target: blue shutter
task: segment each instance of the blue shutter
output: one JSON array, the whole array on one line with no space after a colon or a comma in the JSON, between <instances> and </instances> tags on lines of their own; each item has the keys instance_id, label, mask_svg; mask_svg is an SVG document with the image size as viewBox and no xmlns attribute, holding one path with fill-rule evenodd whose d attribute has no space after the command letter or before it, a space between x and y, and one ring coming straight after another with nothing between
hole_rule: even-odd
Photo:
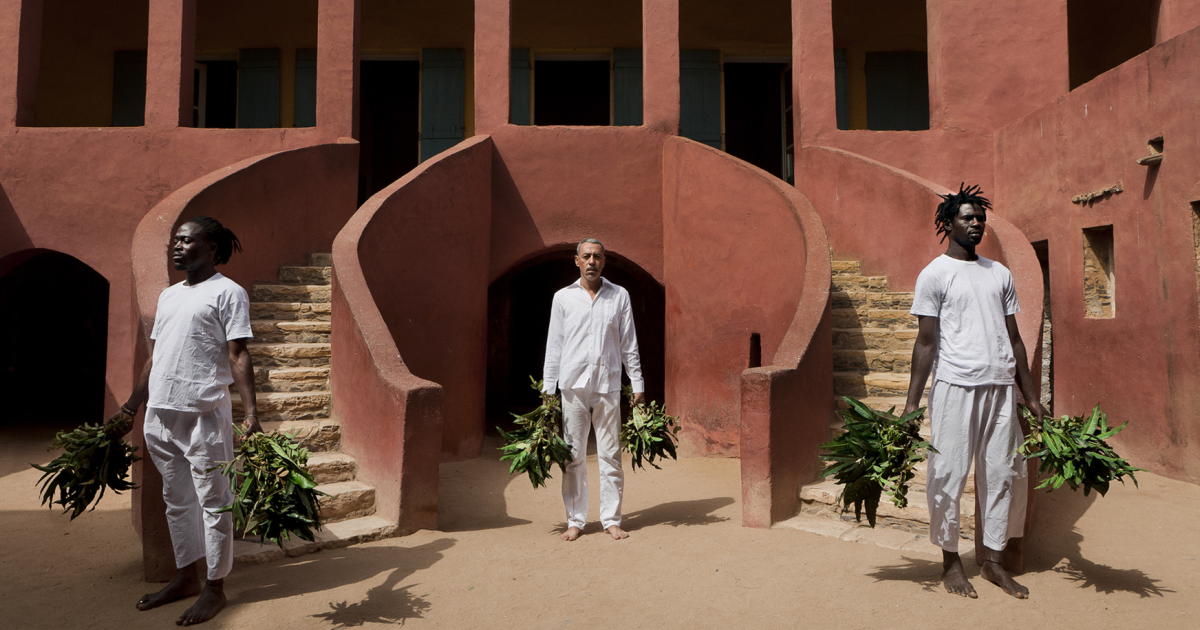
<instances>
[{"instance_id":1,"label":"blue shutter","mask_svg":"<svg viewBox=\"0 0 1200 630\"><path fill-rule=\"evenodd\" d=\"M888 51L884 52L868 52L866 56L867 125L870 130L929 130L928 72L926 51Z\"/></svg>"},{"instance_id":2,"label":"blue shutter","mask_svg":"<svg viewBox=\"0 0 1200 630\"><path fill-rule=\"evenodd\" d=\"M244 49L239 52L237 105L237 128L275 128L280 126L279 104L280 100L280 51L276 48L270 49Z\"/></svg>"},{"instance_id":3,"label":"blue shutter","mask_svg":"<svg viewBox=\"0 0 1200 630\"><path fill-rule=\"evenodd\" d=\"M614 126L639 126L643 124L643 66L641 49L619 49L613 50L614 62L613 78L614 90Z\"/></svg>"},{"instance_id":4,"label":"blue shutter","mask_svg":"<svg viewBox=\"0 0 1200 630\"><path fill-rule=\"evenodd\" d=\"M837 47L834 51L835 71L835 94L836 128L840 130L849 130L849 121L847 70L846 49Z\"/></svg>"},{"instance_id":5,"label":"blue shutter","mask_svg":"<svg viewBox=\"0 0 1200 630\"><path fill-rule=\"evenodd\" d=\"M421 162L463 141L464 135L464 55L462 49L422 49L421 95Z\"/></svg>"},{"instance_id":6,"label":"blue shutter","mask_svg":"<svg viewBox=\"0 0 1200 630\"><path fill-rule=\"evenodd\" d=\"M316 123L316 49L297 49L296 53L294 107L294 127L314 127Z\"/></svg>"},{"instance_id":7,"label":"blue shutter","mask_svg":"<svg viewBox=\"0 0 1200 630\"><path fill-rule=\"evenodd\" d=\"M115 51L114 60L112 114L112 127L144 126L146 87L147 55L145 50L138 51Z\"/></svg>"},{"instance_id":8,"label":"blue shutter","mask_svg":"<svg viewBox=\"0 0 1200 630\"><path fill-rule=\"evenodd\" d=\"M718 149L722 149L721 132L720 52L715 50L681 50L680 93L681 104L680 119L680 135Z\"/></svg>"},{"instance_id":9,"label":"blue shutter","mask_svg":"<svg viewBox=\"0 0 1200 630\"><path fill-rule=\"evenodd\" d=\"M510 123L516 125L530 125L530 50L526 48L517 48L511 50L510 81Z\"/></svg>"}]
</instances>

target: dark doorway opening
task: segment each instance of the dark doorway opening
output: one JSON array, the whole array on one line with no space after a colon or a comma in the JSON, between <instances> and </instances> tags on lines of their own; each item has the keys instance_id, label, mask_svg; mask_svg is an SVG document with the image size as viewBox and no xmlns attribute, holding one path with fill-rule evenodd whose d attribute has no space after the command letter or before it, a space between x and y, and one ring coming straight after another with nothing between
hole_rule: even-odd
<instances>
[{"instance_id":1,"label":"dark doorway opening","mask_svg":"<svg viewBox=\"0 0 1200 630\"><path fill-rule=\"evenodd\" d=\"M86 422L103 422L104 416L108 302L109 285L105 278L77 259L57 252L44 252L27 259L0 278L0 399L27 402L0 417L0 426L33 423L41 425L76 425ZM37 404L37 401L53 401L49 404Z\"/></svg>"},{"instance_id":2,"label":"dark doorway opening","mask_svg":"<svg viewBox=\"0 0 1200 630\"><path fill-rule=\"evenodd\" d=\"M198 104L203 97L203 108L194 109L193 126L205 128L235 128L237 121L238 87L238 62L234 60L207 60L198 62L194 72L195 90L194 99Z\"/></svg>"},{"instance_id":3,"label":"dark doorway opening","mask_svg":"<svg viewBox=\"0 0 1200 630\"><path fill-rule=\"evenodd\" d=\"M420 123L420 63L415 60L363 60L360 66L361 87L360 114L359 205L416 167L419 161Z\"/></svg>"},{"instance_id":4,"label":"dark doorway opening","mask_svg":"<svg viewBox=\"0 0 1200 630\"><path fill-rule=\"evenodd\" d=\"M610 60L536 60L534 71L534 125L606 126L610 124Z\"/></svg>"},{"instance_id":5,"label":"dark doorway opening","mask_svg":"<svg viewBox=\"0 0 1200 630\"><path fill-rule=\"evenodd\" d=\"M1124 0L1067 0L1069 85L1072 90L1149 49L1154 45L1157 7L1155 2L1128 2Z\"/></svg>"},{"instance_id":6,"label":"dark doorway opening","mask_svg":"<svg viewBox=\"0 0 1200 630\"><path fill-rule=\"evenodd\" d=\"M513 426L511 413L525 413L536 407L539 401L530 384L529 377L541 378L553 293L579 279L579 273L573 262L574 250L560 250L547 253L517 266L495 281L489 288L488 368L487 373L487 431L493 434L497 425L507 429ZM617 254L609 252L603 274L606 279L626 289L630 295L646 387L647 400L663 401L665 373L665 291L661 284L638 266ZM628 377L623 373L622 382L628 385Z\"/></svg>"},{"instance_id":7,"label":"dark doorway opening","mask_svg":"<svg viewBox=\"0 0 1200 630\"><path fill-rule=\"evenodd\" d=\"M783 156L786 144L783 132L783 76L787 65L780 63L725 63L725 146L728 153L779 177L784 177Z\"/></svg>"}]
</instances>

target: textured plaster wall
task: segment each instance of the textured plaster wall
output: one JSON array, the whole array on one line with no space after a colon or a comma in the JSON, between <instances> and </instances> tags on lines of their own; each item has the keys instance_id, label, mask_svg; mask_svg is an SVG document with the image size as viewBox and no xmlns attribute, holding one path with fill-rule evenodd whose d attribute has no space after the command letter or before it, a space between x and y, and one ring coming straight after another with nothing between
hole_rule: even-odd
<instances>
[{"instance_id":1,"label":"textured plaster wall","mask_svg":"<svg viewBox=\"0 0 1200 630\"><path fill-rule=\"evenodd\" d=\"M1200 479L1200 396L1195 385L1200 375L1200 326L1191 203L1200 199L1200 124L1194 114L1200 107L1200 30L1192 30L1153 48L996 133L997 200L1007 216L1033 240L1048 240L1051 299L1053 303L1055 413L1080 414L1099 403L1116 422L1130 421L1129 428L1114 440L1119 452L1154 472L1194 482ZM1114 318L1087 319L1084 286L1084 228L1113 225ZM1149 138L1164 137L1164 157L1159 167L1144 167L1135 162L1150 153ZM1109 187L1122 182L1125 192L1104 196L1088 204L1073 204L1070 197Z\"/></svg>"},{"instance_id":2,"label":"textured plaster wall","mask_svg":"<svg viewBox=\"0 0 1200 630\"><path fill-rule=\"evenodd\" d=\"M761 334L762 365L774 365L775 353L792 323L805 282L805 236L794 213L764 172L737 162L717 150L674 138L666 144L663 178L664 245L667 321L666 358L666 396L673 411L687 420L679 436L681 452L687 456L738 456L741 431L739 420L741 374L748 366L751 333Z\"/></svg>"}]
</instances>

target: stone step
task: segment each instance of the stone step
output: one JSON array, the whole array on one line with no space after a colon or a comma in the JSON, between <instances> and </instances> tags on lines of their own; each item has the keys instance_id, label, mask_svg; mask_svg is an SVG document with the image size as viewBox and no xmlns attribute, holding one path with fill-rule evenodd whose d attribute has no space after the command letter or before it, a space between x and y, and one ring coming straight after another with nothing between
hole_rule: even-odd
<instances>
[{"instance_id":1,"label":"stone step","mask_svg":"<svg viewBox=\"0 0 1200 630\"><path fill-rule=\"evenodd\" d=\"M837 275L834 275L831 280L831 290L837 291L878 292L884 292L888 291L888 280L886 276Z\"/></svg>"},{"instance_id":2,"label":"stone step","mask_svg":"<svg viewBox=\"0 0 1200 630\"><path fill-rule=\"evenodd\" d=\"M340 445L340 425L329 419L303 420L271 420L259 419L264 431L291 434L296 442L313 453L336 451Z\"/></svg>"},{"instance_id":3,"label":"stone step","mask_svg":"<svg viewBox=\"0 0 1200 630\"><path fill-rule=\"evenodd\" d=\"M868 397L902 397L907 395L909 380L909 373L870 372L865 374L859 372L841 371L834 371L834 391L837 396L849 396L860 399ZM928 391L929 385L927 381L925 391Z\"/></svg>"},{"instance_id":4,"label":"stone step","mask_svg":"<svg viewBox=\"0 0 1200 630\"><path fill-rule=\"evenodd\" d=\"M254 334L253 341L259 343L322 343L326 344L330 343L331 322L315 320L297 320L293 321L273 319L251 320L251 328Z\"/></svg>"},{"instance_id":5,"label":"stone step","mask_svg":"<svg viewBox=\"0 0 1200 630\"><path fill-rule=\"evenodd\" d=\"M906 310L873 309L865 308L834 308L832 310L833 328L844 329L865 328L899 330L915 330L919 327L917 317L910 314Z\"/></svg>"},{"instance_id":6,"label":"stone step","mask_svg":"<svg viewBox=\"0 0 1200 630\"><path fill-rule=\"evenodd\" d=\"M932 559L941 557L941 550L929 542L927 533L908 531L902 527L883 524L873 530L865 522L860 524L854 521L852 515L848 517L825 514L811 514L802 511L791 518L771 525L776 529L793 529L846 541L872 545L884 548L899 550L907 554L913 553L927 555Z\"/></svg>"},{"instance_id":7,"label":"stone step","mask_svg":"<svg viewBox=\"0 0 1200 630\"><path fill-rule=\"evenodd\" d=\"M331 321L331 303L293 302L250 302L250 315L253 320L288 320L293 321L308 320Z\"/></svg>"},{"instance_id":8,"label":"stone step","mask_svg":"<svg viewBox=\"0 0 1200 630\"><path fill-rule=\"evenodd\" d=\"M300 367L292 368L270 367L255 367L256 392L288 392L329 391L330 367Z\"/></svg>"},{"instance_id":9,"label":"stone step","mask_svg":"<svg viewBox=\"0 0 1200 630\"><path fill-rule=\"evenodd\" d=\"M329 285L331 281L331 266L285 266L280 267L278 278L279 283L286 284Z\"/></svg>"},{"instance_id":10,"label":"stone step","mask_svg":"<svg viewBox=\"0 0 1200 630\"><path fill-rule=\"evenodd\" d=\"M300 344L278 343L249 343L248 347L255 365L262 367L311 367L328 366L330 362L330 344L326 343L320 344L312 343Z\"/></svg>"},{"instance_id":11,"label":"stone step","mask_svg":"<svg viewBox=\"0 0 1200 630\"><path fill-rule=\"evenodd\" d=\"M331 267L333 264L332 253L313 253L306 256L306 265L311 266L320 266Z\"/></svg>"},{"instance_id":12,"label":"stone step","mask_svg":"<svg viewBox=\"0 0 1200 630\"><path fill-rule=\"evenodd\" d=\"M854 349L835 349L833 351L833 369L837 372L852 371L869 372L909 371L911 362L911 350L905 351Z\"/></svg>"},{"instance_id":13,"label":"stone step","mask_svg":"<svg viewBox=\"0 0 1200 630\"><path fill-rule=\"evenodd\" d=\"M296 284L256 284L251 287L250 298L252 302L296 302L327 303L331 301L331 289L330 285Z\"/></svg>"},{"instance_id":14,"label":"stone step","mask_svg":"<svg viewBox=\"0 0 1200 630\"><path fill-rule=\"evenodd\" d=\"M917 330L895 330L884 328L833 328L833 349L849 349L886 350L911 353L917 336Z\"/></svg>"},{"instance_id":15,"label":"stone step","mask_svg":"<svg viewBox=\"0 0 1200 630\"><path fill-rule=\"evenodd\" d=\"M359 543L383 539L392 536L396 530L396 525L384 518L372 515L324 524L322 529L315 534L315 542L311 543L296 538L284 543L283 548L272 544L260 544L256 539L234 540L234 564L239 566L259 564L286 557L295 557L325 549L335 549Z\"/></svg>"},{"instance_id":16,"label":"stone step","mask_svg":"<svg viewBox=\"0 0 1200 630\"><path fill-rule=\"evenodd\" d=\"M335 483L319 485L316 489L329 495L321 498L319 511L323 522L331 523L370 515L375 513L375 488L360 481L344 481Z\"/></svg>"},{"instance_id":17,"label":"stone step","mask_svg":"<svg viewBox=\"0 0 1200 630\"><path fill-rule=\"evenodd\" d=\"M831 261L832 274L837 276L854 275L861 275L861 263L858 261L836 261Z\"/></svg>"},{"instance_id":18,"label":"stone step","mask_svg":"<svg viewBox=\"0 0 1200 630\"><path fill-rule=\"evenodd\" d=\"M877 511L877 527L881 524L899 526L910 531L928 533L929 519L927 495L921 490L911 484L906 496L908 504L905 508L897 508L886 493L882 496ZM836 481L831 479L804 486L800 490L801 513L830 516L854 522L853 508L843 516L837 503L841 488ZM972 492L964 492L960 504L960 532L964 538L973 539L975 522L974 518L975 496ZM974 486L968 485L966 489L970 490ZM863 523L868 522L863 514Z\"/></svg>"},{"instance_id":19,"label":"stone step","mask_svg":"<svg viewBox=\"0 0 1200 630\"><path fill-rule=\"evenodd\" d=\"M315 420L329 417L331 406L331 394L327 391L311 391L307 392L279 392L257 393L256 398L257 413L261 422L267 420ZM240 395L232 393L234 418L240 418L244 412Z\"/></svg>"},{"instance_id":20,"label":"stone step","mask_svg":"<svg viewBox=\"0 0 1200 630\"><path fill-rule=\"evenodd\" d=\"M910 292L871 292L849 291L832 291L831 296L833 308L857 308L880 309L891 309L909 311L912 305L914 294Z\"/></svg>"},{"instance_id":21,"label":"stone step","mask_svg":"<svg viewBox=\"0 0 1200 630\"><path fill-rule=\"evenodd\" d=\"M312 455L307 463L307 467L318 484L330 484L355 480L357 464L355 459L349 455L339 452L317 452Z\"/></svg>"}]
</instances>

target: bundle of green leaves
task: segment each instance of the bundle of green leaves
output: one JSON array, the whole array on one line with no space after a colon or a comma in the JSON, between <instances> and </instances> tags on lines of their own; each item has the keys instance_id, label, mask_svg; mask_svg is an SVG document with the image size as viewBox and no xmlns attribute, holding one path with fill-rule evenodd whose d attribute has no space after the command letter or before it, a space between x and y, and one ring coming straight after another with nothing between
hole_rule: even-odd
<instances>
[{"instance_id":1,"label":"bundle of green leaves","mask_svg":"<svg viewBox=\"0 0 1200 630\"><path fill-rule=\"evenodd\" d=\"M633 405L632 400L634 395L631 387L625 386L624 393L631 406L631 413L622 426L619 437L621 445L631 456L631 467L635 470L648 464L656 469L662 469L655 463L655 459L663 459L668 456L672 459L677 459L675 442L677 433L680 428L675 417L666 415L664 406L655 401L641 405Z\"/></svg>"},{"instance_id":2,"label":"bundle of green leaves","mask_svg":"<svg viewBox=\"0 0 1200 630\"><path fill-rule=\"evenodd\" d=\"M860 521L865 510L870 527L875 527L877 510L883 492L887 492L897 508L907 507L908 482L915 477L914 467L926 458L926 452L936 452L927 441L921 439L916 430L915 421L923 415L924 407L902 417L894 415L895 407L886 412L873 410L862 402L850 397L842 397L851 408L839 412L845 422L845 432L819 447L827 452L820 455L821 459L831 463L821 475L825 477L833 476L843 488L838 500L844 514L853 504L856 520Z\"/></svg>"},{"instance_id":3,"label":"bundle of green leaves","mask_svg":"<svg viewBox=\"0 0 1200 630\"><path fill-rule=\"evenodd\" d=\"M1086 497L1094 487L1103 497L1114 479L1124 483L1123 478L1127 474L1138 485L1134 472L1146 470L1130 466L1128 461L1118 456L1105 440L1119 433L1129 422L1113 428L1108 427L1106 415L1096 405L1089 415L1073 417L1067 415L1057 418L1052 417L1044 418L1040 424L1031 412L1022 405L1021 412L1030 425L1031 432L1018 451L1027 457L1041 459L1039 475L1050 473L1036 488L1058 489L1065 483L1075 490L1082 486Z\"/></svg>"},{"instance_id":4,"label":"bundle of green leaves","mask_svg":"<svg viewBox=\"0 0 1200 630\"><path fill-rule=\"evenodd\" d=\"M555 463L565 473L566 465L572 460L571 448L562 438L561 409L558 396L542 393L543 382L531 378L531 386L541 395L541 405L529 413L522 415L513 414L518 427L509 433L497 427L503 441L501 461L511 461L509 474L522 473L527 474L534 488L544 486Z\"/></svg>"},{"instance_id":5,"label":"bundle of green leaves","mask_svg":"<svg viewBox=\"0 0 1200 630\"><path fill-rule=\"evenodd\" d=\"M317 485L306 466L311 453L294 441L294 434L260 433L243 436L232 461L223 463L223 474L229 478L234 494L234 502L216 512L233 512L235 530L244 532L245 537L258 536L260 541L282 545L293 535L310 542L314 542L314 530L321 530L319 510L320 496L328 496L316 489Z\"/></svg>"},{"instance_id":6,"label":"bundle of green leaves","mask_svg":"<svg viewBox=\"0 0 1200 630\"><path fill-rule=\"evenodd\" d=\"M61 505L65 513L70 511L72 521L90 507L93 511L108 488L117 493L137 487L128 478L131 464L142 458L134 454L138 448L126 442L120 437L106 433L103 426L86 424L74 430L57 432L48 450L63 449L63 453L46 465L30 464L44 473L37 483L41 484L42 504ZM132 419L126 419L124 423L131 423ZM56 493L59 498L52 501Z\"/></svg>"}]
</instances>

